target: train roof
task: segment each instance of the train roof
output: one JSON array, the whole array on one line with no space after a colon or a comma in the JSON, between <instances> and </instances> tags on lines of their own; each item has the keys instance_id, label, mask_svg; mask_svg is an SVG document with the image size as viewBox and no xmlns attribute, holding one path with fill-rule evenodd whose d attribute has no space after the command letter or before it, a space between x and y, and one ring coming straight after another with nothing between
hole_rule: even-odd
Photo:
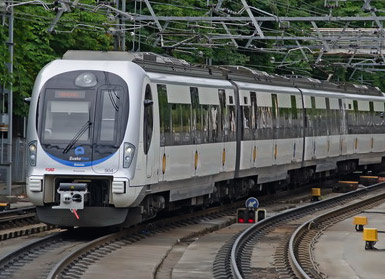
<instances>
[{"instance_id":1,"label":"train roof","mask_svg":"<svg viewBox=\"0 0 385 279\"><path fill-rule=\"evenodd\" d=\"M214 66L190 64L184 60L165 56L149 52L133 52L111 51L107 52L97 51L77 51L72 50L66 52L63 56L63 60L81 60L130 61L139 65L146 71L178 75L186 75L196 77L223 79L270 85L292 87L297 87L303 89L308 89L330 91L344 93L374 96L384 96L380 89L376 87L365 85L360 85L349 83L335 83L324 80L320 80L308 77L296 76L281 76L272 74L242 66Z\"/></svg>"}]
</instances>

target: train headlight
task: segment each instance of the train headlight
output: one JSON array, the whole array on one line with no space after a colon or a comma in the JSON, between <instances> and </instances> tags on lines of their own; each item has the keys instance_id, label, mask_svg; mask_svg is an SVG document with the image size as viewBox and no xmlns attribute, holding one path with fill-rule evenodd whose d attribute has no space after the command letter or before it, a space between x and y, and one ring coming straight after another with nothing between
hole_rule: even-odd
<instances>
[{"instance_id":1,"label":"train headlight","mask_svg":"<svg viewBox=\"0 0 385 279\"><path fill-rule=\"evenodd\" d=\"M97 79L95 75L93 73L89 72L85 72L81 74L75 79L75 85L81 87L92 87L96 85L97 83Z\"/></svg>"},{"instance_id":2,"label":"train headlight","mask_svg":"<svg viewBox=\"0 0 385 279\"><path fill-rule=\"evenodd\" d=\"M32 141L28 144L29 156L29 162L30 166L36 166L37 147L37 141Z\"/></svg>"},{"instance_id":3,"label":"train headlight","mask_svg":"<svg viewBox=\"0 0 385 279\"><path fill-rule=\"evenodd\" d=\"M133 159L135 152L135 146L130 143L124 143L124 147L123 162L123 167L125 168L129 168Z\"/></svg>"}]
</instances>

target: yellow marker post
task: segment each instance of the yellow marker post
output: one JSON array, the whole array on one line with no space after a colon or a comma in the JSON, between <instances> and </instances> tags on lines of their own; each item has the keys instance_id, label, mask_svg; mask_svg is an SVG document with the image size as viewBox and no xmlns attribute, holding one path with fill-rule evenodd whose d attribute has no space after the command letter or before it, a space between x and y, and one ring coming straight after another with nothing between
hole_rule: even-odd
<instances>
[{"instance_id":1,"label":"yellow marker post","mask_svg":"<svg viewBox=\"0 0 385 279\"><path fill-rule=\"evenodd\" d=\"M355 225L355 230L358 231L363 231L364 225L367 225L368 223L367 217L365 216L355 216L353 220L353 225Z\"/></svg>"},{"instance_id":2,"label":"yellow marker post","mask_svg":"<svg viewBox=\"0 0 385 279\"><path fill-rule=\"evenodd\" d=\"M355 190L358 188L358 182L356 181L338 181L338 183L333 186L333 192L339 192L343 193Z\"/></svg>"},{"instance_id":3,"label":"yellow marker post","mask_svg":"<svg viewBox=\"0 0 385 279\"><path fill-rule=\"evenodd\" d=\"M360 176L360 180L359 178L360 184L361 184L365 186L373 185L374 184L378 183L378 176Z\"/></svg>"},{"instance_id":4,"label":"yellow marker post","mask_svg":"<svg viewBox=\"0 0 385 279\"><path fill-rule=\"evenodd\" d=\"M320 199L321 193L321 189L319 188L312 188L312 199L310 200L315 201L319 201Z\"/></svg>"},{"instance_id":5,"label":"yellow marker post","mask_svg":"<svg viewBox=\"0 0 385 279\"><path fill-rule=\"evenodd\" d=\"M364 228L363 235L363 239L365 242L365 250L373 250L374 248L375 243L378 241L378 230L375 228Z\"/></svg>"},{"instance_id":6,"label":"yellow marker post","mask_svg":"<svg viewBox=\"0 0 385 279\"><path fill-rule=\"evenodd\" d=\"M0 211L3 211L11 209L10 208L10 204L8 203L0 203Z\"/></svg>"}]
</instances>

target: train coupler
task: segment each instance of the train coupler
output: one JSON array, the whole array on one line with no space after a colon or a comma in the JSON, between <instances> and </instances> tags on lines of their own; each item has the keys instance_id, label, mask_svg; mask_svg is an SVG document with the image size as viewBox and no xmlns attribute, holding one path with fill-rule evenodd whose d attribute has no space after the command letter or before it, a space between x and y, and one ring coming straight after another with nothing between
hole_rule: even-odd
<instances>
[{"instance_id":1,"label":"train coupler","mask_svg":"<svg viewBox=\"0 0 385 279\"><path fill-rule=\"evenodd\" d=\"M54 209L68 209L74 214L77 219L80 219L77 213L77 209L78 210L84 209L84 205L85 195L88 194L87 185L86 183L60 183L60 184L57 190L60 196L60 205L51 207Z\"/></svg>"}]
</instances>

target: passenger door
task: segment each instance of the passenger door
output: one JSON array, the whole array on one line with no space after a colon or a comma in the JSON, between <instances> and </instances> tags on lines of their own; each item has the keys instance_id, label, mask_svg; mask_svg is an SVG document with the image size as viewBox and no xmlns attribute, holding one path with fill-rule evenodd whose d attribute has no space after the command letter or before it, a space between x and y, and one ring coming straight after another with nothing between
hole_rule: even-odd
<instances>
[{"instance_id":1,"label":"passenger door","mask_svg":"<svg viewBox=\"0 0 385 279\"><path fill-rule=\"evenodd\" d=\"M201 107L199 103L199 99L198 88L196 87L190 87L190 91L192 110L192 127L191 132L193 148L192 149L193 154L192 155L194 159L194 165L193 176L197 176L197 169L199 166L199 158L200 146L202 138L201 136L202 126Z\"/></svg>"},{"instance_id":2,"label":"passenger door","mask_svg":"<svg viewBox=\"0 0 385 279\"><path fill-rule=\"evenodd\" d=\"M146 157L146 174L147 178L151 178L154 162L154 150L152 142L154 121L153 116L154 116L153 109L153 100L151 88L149 84L147 84L145 89L144 106L143 132L143 145L144 153Z\"/></svg>"}]
</instances>

